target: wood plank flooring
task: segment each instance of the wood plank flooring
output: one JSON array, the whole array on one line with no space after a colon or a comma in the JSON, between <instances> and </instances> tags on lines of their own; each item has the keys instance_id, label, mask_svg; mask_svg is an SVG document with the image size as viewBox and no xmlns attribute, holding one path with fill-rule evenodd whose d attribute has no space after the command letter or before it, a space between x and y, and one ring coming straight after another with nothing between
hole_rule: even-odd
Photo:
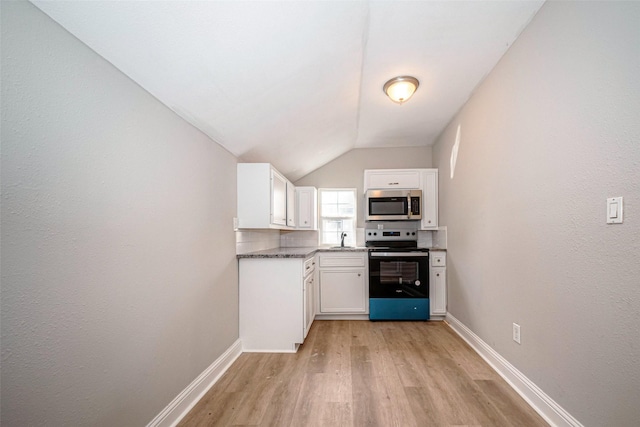
<instances>
[{"instance_id":1,"label":"wood plank flooring","mask_svg":"<svg viewBox=\"0 0 640 427\"><path fill-rule=\"evenodd\" d=\"M244 353L178 425L183 426L480 426L547 426L546 422L514 391L461 339L443 322L315 321L305 343L296 354Z\"/></svg>"}]
</instances>

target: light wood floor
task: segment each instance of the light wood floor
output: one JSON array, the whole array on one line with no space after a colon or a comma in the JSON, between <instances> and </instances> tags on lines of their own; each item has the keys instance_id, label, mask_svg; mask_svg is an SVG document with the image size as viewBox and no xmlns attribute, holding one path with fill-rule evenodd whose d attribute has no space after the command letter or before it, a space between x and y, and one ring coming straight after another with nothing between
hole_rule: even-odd
<instances>
[{"instance_id":1,"label":"light wood floor","mask_svg":"<svg viewBox=\"0 0 640 427\"><path fill-rule=\"evenodd\" d=\"M403 426L548 426L545 422L462 340L443 322L315 321L304 345L294 354L244 353L181 422L180 426Z\"/></svg>"}]
</instances>

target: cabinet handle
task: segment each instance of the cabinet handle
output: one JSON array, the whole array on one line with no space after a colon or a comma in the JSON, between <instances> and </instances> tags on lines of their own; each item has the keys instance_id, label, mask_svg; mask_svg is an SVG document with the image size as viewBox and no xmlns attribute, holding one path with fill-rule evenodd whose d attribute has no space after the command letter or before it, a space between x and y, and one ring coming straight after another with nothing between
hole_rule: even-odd
<instances>
[{"instance_id":1,"label":"cabinet handle","mask_svg":"<svg viewBox=\"0 0 640 427\"><path fill-rule=\"evenodd\" d=\"M361 277L361 273L358 273L358 277Z\"/></svg>"},{"instance_id":2,"label":"cabinet handle","mask_svg":"<svg viewBox=\"0 0 640 427\"><path fill-rule=\"evenodd\" d=\"M388 185L397 185L400 183L396 182L392 182L388 183Z\"/></svg>"},{"instance_id":3,"label":"cabinet handle","mask_svg":"<svg viewBox=\"0 0 640 427\"><path fill-rule=\"evenodd\" d=\"M440 275L441 274L437 273L436 276L439 277Z\"/></svg>"}]
</instances>

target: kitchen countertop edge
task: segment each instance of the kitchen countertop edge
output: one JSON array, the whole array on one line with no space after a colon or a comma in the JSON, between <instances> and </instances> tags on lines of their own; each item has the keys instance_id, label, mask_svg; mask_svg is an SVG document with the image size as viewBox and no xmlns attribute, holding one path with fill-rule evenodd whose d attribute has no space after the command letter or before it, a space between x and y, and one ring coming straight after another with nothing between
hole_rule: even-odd
<instances>
[{"instance_id":1,"label":"kitchen countertop edge","mask_svg":"<svg viewBox=\"0 0 640 427\"><path fill-rule=\"evenodd\" d=\"M318 252L334 252L338 253L349 252L368 252L370 248L366 247L350 247L340 248L318 247L286 247L284 248L276 248L240 254L236 255L237 259L264 258L298 258L305 259L312 256ZM427 248L432 251L446 251L446 249L440 248Z\"/></svg>"},{"instance_id":2,"label":"kitchen countertop edge","mask_svg":"<svg viewBox=\"0 0 640 427\"><path fill-rule=\"evenodd\" d=\"M284 248L277 248L258 251L235 255L238 259L255 258L308 258L318 252L366 252L370 249L365 247L341 248L304 247L288 247Z\"/></svg>"}]
</instances>

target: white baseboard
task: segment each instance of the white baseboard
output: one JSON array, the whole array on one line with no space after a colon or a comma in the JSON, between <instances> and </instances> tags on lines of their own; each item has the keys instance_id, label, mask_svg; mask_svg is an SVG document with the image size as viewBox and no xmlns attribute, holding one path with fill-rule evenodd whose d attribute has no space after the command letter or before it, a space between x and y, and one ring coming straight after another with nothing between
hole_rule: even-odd
<instances>
[{"instance_id":1,"label":"white baseboard","mask_svg":"<svg viewBox=\"0 0 640 427\"><path fill-rule=\"evenodd\" d=\"M453 330L471 346L512 388L542 417L553 427L584 427L581 423L572 416L523 374L467 327L448 312L445 320Z\"/></svg>"},{"instance_id":2,"label":"white baseboard","mask_svg":"<svg viewBox=\"0 0 640 427\"><path fill-rule=\"evenodd\" d=\"M207 368L190 384L180 393L146 426L148 427L168 427L177 425L181 420L219 379L242 352L242 345L239 339L230 347L215 361Z\"/></svg>"}]
</instances>

